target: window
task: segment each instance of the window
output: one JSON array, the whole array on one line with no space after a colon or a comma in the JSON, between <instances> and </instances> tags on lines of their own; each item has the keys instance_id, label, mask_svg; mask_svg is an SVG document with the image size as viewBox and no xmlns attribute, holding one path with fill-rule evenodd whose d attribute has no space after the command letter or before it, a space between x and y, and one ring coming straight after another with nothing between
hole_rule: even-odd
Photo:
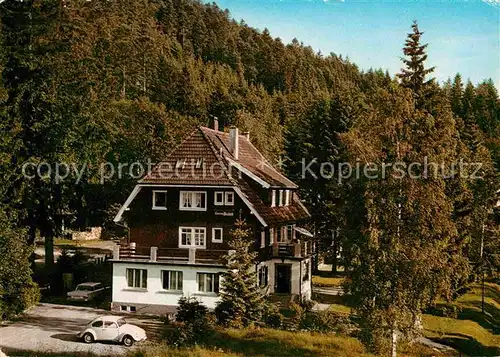
<instances>
[{"instance_id":1,"label":"window","mask_svg":"<svg viewBox=\"0 0 500 357\"><path fill-rule=\"evenodd\" d=\"M290 203L290 194L291 194L290 190L285 190L285 206L288 206Z\"/></svg>"},{"instance_id":2,"label":"window","mask_svg":"<svg viewBox=\"0 0 500 357\"><path fill-rule=\"evenodd\" d=\"M102 328L103 326L103 321L99 320L101 321L97 321L93 323L92 322L92 327Z\"/></svg>"},{"instance_id":3,"label":"window","mask_svg":"<svg viewBox=\"0 0 500 357\"><path fill-rule=\"evenodd\" d=\"M220 192L215 192L214 197L214 205L218 206L223 205L224 205L224 192L222 192L218 191Z\"/></svg>"},{"instance_id":4,"label":"window","mask_svg":"<svg viewBox=\"0 0 500 357\"><path fill-rule=\"evenodd\" d=\"M294 234L293 225L284 226L286 227L286 237L288 241L292 241L294 237Z\"/></svg>"},{"instance_id":5,"label":"window","mask_svg":"<svg viewBox=\"0 0 500 357\"><path fill-rule=\"evenodd\" d=\"M276 241L279 243L287 243L291 242L294 238L294 225L287 225L285 226L277 227L276 230Z\"/></svg>"},{"instance_id":6,"label":"window","mask_svg":"<svg viewBox=\"0 0 500 357\"><path fill-rule=\"evenodd\" d=\"M284 199L283 194L283 190L279 190L279 195L278 206L282 206L284 202L283 197Z\"/></svg>"},{"instance_id":7,"label":"window","mask_svg":"<svg viewBox=\"0 0 500 357\"><path fill-rule=\"evenodd\" d=\"M276 190L272 190L271 193L271 207L275 207L276 205Z\"/></svg>"},{"instance_id":8,"label":"window","mask_svg":"<svg viewBox=\"0 0 500 357\"><path fill-rule=\"evenodd\" d=\"M198 168L202 168L204 162L203 158L200 158L196 160L196 162L195 167Z\"/></svg>"},{"instance_id":9,"label":"window","mask_svg":"<svg viewBox=\"0 0 500 357\"><path fill-rule=\"evenodd\" d=\"M180 194L179 210L185 210L206 211L206 192L197 191L199 192L191 191L181 191Z\"/></svg>"},{"instance_id":10,"label":"window","mask_svg":"<svg viewBox=\"0 0 500 357\"><path fill-rule=\"evenodd\" d=\"M205 238L206 234L206 229L203 227L179 227L179 247L182 248L190 247L205 248L206 246L206 242Z\"/></svg>"},{"instance_id":11,"label":"window","mask_svg":"<svg viewBox=\"0 0 500 357\"><path fill-rule=\"evenodd\" d=\"M223 228L213 228L212 231L212 242L217 243L222 243L223 241Z\"/></svg>"},{"instance_id":12,"label":"window","mask_svg":"<svg viewBox=\"0 0 500 357\"><path fill-rule=\"evenodd\" d=\"M304 268L303 281L305 281L309 280L309 275L310 265L309 261L305 262L304 263Z\"/></svg>"},{"instance_id":13,"label":"window","mask_svg":"<svg viewBox=\"0 0 500 357\"><path fill-rule=\"evenodd\" d=\"M278 243L282 243L286 242L285 236L284 236L282 227L277 227L276 232L276 239Z\"/></svg>"},{"instance_id":14,"label":"window","mask_svg":"<svg viewBox=\"0 0 500 357\"><path fill-rule=\"evenodd\" d=\"M147 270L145 269L126 269L127 281L128 287L139 288L147 288Z\"/></svg>"},{"instance_id":15,"label":"window","mask_svg":"<svg viewBox=\"0 0 500 357\"><path fill-rule=\"evenodd\" d=\"M120 310L123 311L127 311L127 306L125 305L121 305Z\"/></svg>"},{"instance_id":16,"label":"window","mask_svg":"<svg viewBox=\"0 0 500 357\"><path fill-rule=\"evenodd\" d=\"M234 193L232 192L225 192L225 205L233 206L234 204Z\"/></svg>"},{"instance_id":17,"label":"window","mask_svg":"<svg viewBox=\"0 0 500 357\"><path fill-rule=\"evenodd\" d=\"M215 273L198 273L197 275L198 289L199 292L212 293L218 293L219 289L219 275Z\"/></svg>"},{"instance_id":18,"label":"window","mask_svg":"<svg viewBox=\"0 0 500 357\"><path fill-rule=\"evenodd\" d=\"M262 249L263 248L265 247L265 231L261 231L261 241L260 245Z\"/></svg>"},{"instance_id":19,"label":"window","mask_svg":"<svg viewBox=\"0 0 500 357\"><path fill-rule=\"evenodd\" d=\"M117 323L119 327L120 327L126 324L126 320L122 318L121 318L117 320Z\"/></svg>"},{"instance_id":20,"label":"window","mask_svg":"<svg viewBox=\"0 0 500 357\"><path fill-rule=\"evenodd\" d=\"M176 291L182 291L183 289L183 272L181 271L168 271L164 270L163 272L162 270L162 283L163 289L167 290Z\"/></svg>"},{"instance_id":21,"label":"window","mask_svg":"<svg viewBox=\"0 0 500 357\"><path fill-rule=\"evenodd\" d=\"M186 159L178 159L175 166L176 169L182 168L183 169L185 165L186 161Z\"/></svg>"},{"instance_id":22,"label":"window","mask_svg":"<svg viewBox=\"0 0 500 357\"><path fill-rule=\"evenodd\" d=\"M153 190L152 209L157 210L166 210L167 208L167 191Z\"/></svg>"},{"instance_id":23,"label":"window","mask_svg":"<svg viewBox=\"0 0 500 357\"><path fill-rule=\"evenodd\" d=\"M136 306L130 306L129 309L130 312L136 312Z\"/></svg>"},{"instance_id":24,"label":"window","mask_svg":"<svg viewBox=\"0 0 500 357\"><path fill-rule=\"evenodd\" d=\"M268 268L267 266L263 266L259 268L258 273L258 277L259 287L261 287L262 288L267 286L268 284Z\"/></svg>"},{"instance_id":25,"label":"window","mask_svg":"<svg viewBox=\"0 0 500 357\"><path fill-rule=\"evenodd\" d=\"M104 326L104 328L118 328L117 324L115 322L109 321L105 321Z\"/></svg>"}]
</instances>

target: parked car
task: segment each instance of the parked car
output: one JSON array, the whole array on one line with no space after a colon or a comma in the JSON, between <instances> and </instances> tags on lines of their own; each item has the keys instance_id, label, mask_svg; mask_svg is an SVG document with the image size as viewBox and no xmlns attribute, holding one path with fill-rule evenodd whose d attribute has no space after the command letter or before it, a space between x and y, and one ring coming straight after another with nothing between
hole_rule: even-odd
<instances>
[{"instance_id":1,"label":"parked car","mask_svg":"<svg viewBox=\"0 0 500 357\"><path fill-rule=\"evenodd\" d=\"M98 317L88 323L77 335L77 337L82 339L86 343L91 343L95 341L112 341L122 343L128 347L132 346L135 342L143 341L147 338L145 331L141 328L132 324L127 323L125 319L119 316L101 316L103 317Z\"/></svg>"},{"instance_id":2,"label":"parked car","mask_svg":"<svg viewBox=\"0 0 500 357\"><path fill-rule=\"evenodd\" d=\"M98 296L105 292L109 287L104 287L101 283L93 282L88 282L84 283L78 284L75 290L67 293L68 299L76 301L89 301L94 299Z\"/></svg>"}]
</instances>

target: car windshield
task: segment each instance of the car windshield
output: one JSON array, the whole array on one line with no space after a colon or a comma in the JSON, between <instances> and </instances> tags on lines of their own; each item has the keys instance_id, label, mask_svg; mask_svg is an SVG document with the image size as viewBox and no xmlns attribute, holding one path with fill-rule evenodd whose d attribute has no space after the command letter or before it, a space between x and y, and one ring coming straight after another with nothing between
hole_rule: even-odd
<instances>
[{"instance_id":1,"label":"car windshield","mask_svg":"<svg viewBox=\"0 0 500 357\"><path fill-rule=\"evenodd\" d=\"M118 326L120 327L126 324L126 320L122 318L120 319L118 319L117 322Z\"/></svg>"},{"instance_id":2,"label":"car windshield","mask_svg":"<svg viewBox=\"0 0 500 357\"><path fill-rule=\"evenodd\" d=\"M92 286L86 285L78 285L76 289L76 291L90 291L92 290Z\"/></svg>"}]
</instances>

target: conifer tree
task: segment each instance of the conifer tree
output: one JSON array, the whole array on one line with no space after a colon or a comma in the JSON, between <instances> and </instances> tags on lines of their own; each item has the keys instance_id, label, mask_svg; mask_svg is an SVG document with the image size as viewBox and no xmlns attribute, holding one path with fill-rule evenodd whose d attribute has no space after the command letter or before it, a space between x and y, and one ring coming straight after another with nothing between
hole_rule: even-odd
<instances>
[{"instance_id":1,"label":"conifer tree","mask_svg":"<svg viewBox=\"0 0 500 357\"><path fill-rule=\"evenodd\" d=\"M216 309L216 313L220 323L236 327L247 326L260 320L265 306L262 293L260 291L257 282L257 276L255 270L255 261L257 253L252 251L254 243L252 238L251 231L243 220L236 220L235 227L231 232L231 238L229 242L229 247L233 252L226 257L228 260L228 269L222 276L221 289L220 293L221 299Z\"/></svg>"},{"instance_id":2,"label":"conifer tree","mask_svg":"<svg viewBox=\"0 0 500 357\"><path fill-rule=\"evenodd\" d=\"M433 72L435 67L425 68L424 64L427 58L426 50L427 44L421 44L420 40L423 34L418 27L417 21L414 21L412 25L412 32L408 34L403 51L406 58L401 58L406 67L401 69L401 73L397 74L401 81L401 85L412 90L417 102L425 100L426 92L428 86L434 79L426 79L427 75Z\"/></svg>"}]
</instances>

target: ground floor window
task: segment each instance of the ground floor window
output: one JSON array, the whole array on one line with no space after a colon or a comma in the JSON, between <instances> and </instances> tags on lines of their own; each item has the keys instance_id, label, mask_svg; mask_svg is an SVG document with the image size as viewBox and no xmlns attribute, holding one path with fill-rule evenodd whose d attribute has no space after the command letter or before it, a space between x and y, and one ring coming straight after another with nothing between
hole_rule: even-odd
<instances>
[{"instance_id":1,"label":"ground floor window","mask_svg":"<svg viewBox=\"0 0 500 357\"><path fill-rule=\"evenodd\" d=\"M127 281L128 287L139 288L147 288L147 270L145 269L126 269L126 270Z\"/></svg>"},{"instance_id":2,"label":"ground floor window","mask_svg":"<svg viewBox=\"0 0 500 357\"><path fill-rule=\"evenodd\" d=\"M219 291L219 274L217 273L198 273L197 275L198 291L201 292L211 292L218 293Z\"/></svg>"},{"instance_id":3,"label":"ground floor window","mask_svg":"<svg viewBox=\"0 0 500 357\"><path fill-rule=\"evenodd\" d=\"M168 271L164 270L163 272L162 270L162 281L163 289L167 290L176 291L182 291L183 289L183 272L181 271Z\"/></svg>"},{"instance_id":4,"label":"ground floor window","mask_svg":"<svg viewBox=\"0 0 500 357\"><path fill-rule=\"evenodd\" d=\"M258 277L259 287L261 287L262 288L267 286L268 284L268 268L267 266L263 266L259 268L258 273Z\"/></svg>"}]
</instances>

